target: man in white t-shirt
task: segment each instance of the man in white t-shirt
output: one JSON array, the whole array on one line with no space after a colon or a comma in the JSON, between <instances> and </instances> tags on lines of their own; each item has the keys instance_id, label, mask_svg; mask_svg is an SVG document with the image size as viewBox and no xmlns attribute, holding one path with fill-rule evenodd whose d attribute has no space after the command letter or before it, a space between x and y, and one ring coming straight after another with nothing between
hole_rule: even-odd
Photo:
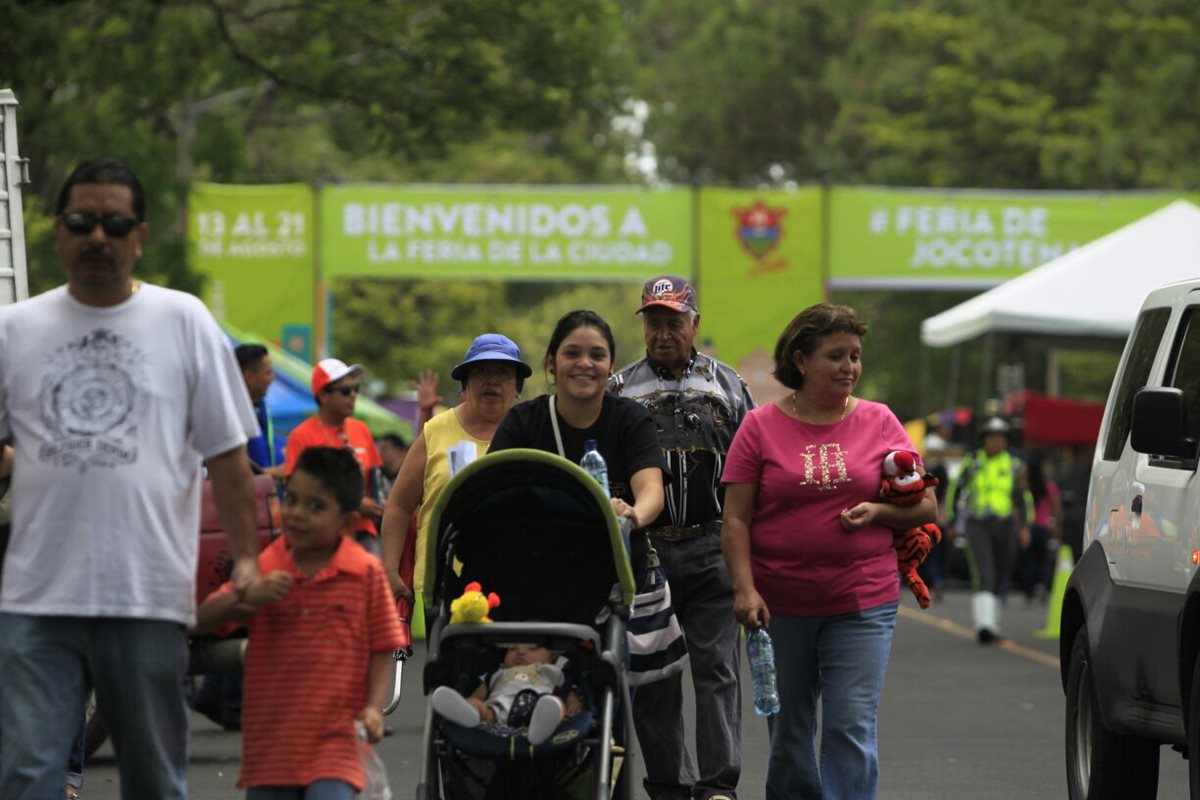
<instances>
[{"instance_id":1,"label":"man in white t-shirt","mask_svg":"<svg viewBox=\"0 0 1200 800\"><path fill-rule=\"evenodd\" d=\"M207 310L196 297L134 280L133 271L148 233L143 189L133 172L121 162L104 160L81 163L66 181L58 198L55 222L57 250L67 272L67 285L0 310L0 439L14 444L12 531L0 588L0 798L30 800L62 796L67 758L90 679L116 748L123 798L186 798L187 710L182 688L188 660L186 634L194 615L202 461L206 463L234 555L233 583L242 593L257 577L254 490L244 443L258 428L232 349Z\"/></svg>"}]
</instances>

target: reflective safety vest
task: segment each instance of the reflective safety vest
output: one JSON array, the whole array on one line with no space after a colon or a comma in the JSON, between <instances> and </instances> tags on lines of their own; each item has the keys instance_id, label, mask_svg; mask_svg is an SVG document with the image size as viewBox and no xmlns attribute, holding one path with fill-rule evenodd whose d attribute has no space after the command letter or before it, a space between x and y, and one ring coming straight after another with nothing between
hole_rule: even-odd
<instances>
[{"instance_id":1,"label":"reflective safety vest","mask_svg":"<svg viewBox=\"0 0 1200 800\"><path fill-rule=\"evenodd\" d=\"M1007 517L1012 515L1015 505L1019 505L1022 516L1028 522L1033 509L1032 499L1027 490L1023 490L1018 484L1018 473L1023 463L1006 450L990 458L981 448L973 454L963 468L955 485L953 495L966 492L964 513L970 517ZM952 496L947 500L953 510L957 498Z\"/></svg>"}]
</instances>

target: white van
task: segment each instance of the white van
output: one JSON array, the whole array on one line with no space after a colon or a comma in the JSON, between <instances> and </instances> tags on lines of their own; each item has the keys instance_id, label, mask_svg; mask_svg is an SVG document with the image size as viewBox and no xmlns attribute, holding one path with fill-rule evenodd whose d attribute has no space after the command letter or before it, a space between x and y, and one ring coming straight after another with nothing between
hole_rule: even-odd
<instances>
[{"instance_id":1,"label":"white van","mask_svg":"<svg viewBox=\"0 0 1200 800\"><path fill-rule=\"evenodd\" d=\"M1197 443L1200 438L1200 278L1165 285L1148 295L1126 346L1109 396L1092 466L1083 551L1064 597L1060 627L1062 678L1066 696L1066 755L1069 796L1073 800L1156 798L1161 745L1189 754L1190 798L1200 800L1200 658L1200 476L1197 472Z\"/></svg>"}]
</instances>

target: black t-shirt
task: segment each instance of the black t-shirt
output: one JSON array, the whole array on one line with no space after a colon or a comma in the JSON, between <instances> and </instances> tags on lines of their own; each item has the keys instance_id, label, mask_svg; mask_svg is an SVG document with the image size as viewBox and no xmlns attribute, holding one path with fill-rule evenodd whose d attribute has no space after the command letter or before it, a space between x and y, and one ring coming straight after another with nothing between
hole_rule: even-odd
<instances>
[{"instance_id":1,"label":"black t-shirt","mask_svg":"<svg viewBox=\"0 0 1200 800\"><path fill-rule=\"evenodd\" d=\"M571 426L558 414L558 419L566 459L578 464L584 453L584 442L595 438L598 450L606 462L611 494L633 505L634 499L629 482L632 475L647 467L666 469L655 423L647 410L637 402L629 399L605 395L601 414L593 425L583 430ZM557 454L558 450L549 413L548 394L514 405L501 423L492 439L488 453L518 448L537 449Z\"/></svg>"}]
</instances>

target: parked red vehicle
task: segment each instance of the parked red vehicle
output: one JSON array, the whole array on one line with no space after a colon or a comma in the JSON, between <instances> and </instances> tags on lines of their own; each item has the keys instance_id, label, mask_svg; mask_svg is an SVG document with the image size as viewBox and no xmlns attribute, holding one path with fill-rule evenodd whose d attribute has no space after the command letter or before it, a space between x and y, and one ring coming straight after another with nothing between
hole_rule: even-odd
<instances>
[{"instance_id":1,"label":"parked red vehicle","mask_svg":"<svg viewBox=\"0 0 1200 800\"><path fill-rule=\"evenodd\" d=\"M217 509L211 483L203 481L201 499L200 539L196 580L196 600L198 605L212 592L228 580L232 570L232 554ZM189 674L193 676L240 669L246 640L243 633L229 637L197 636L190 639ZM256 475L254 479L256 502L256 529L260 551L281 532L281 506L275 479L266 475ZM107 729L92 697L88 702L85 753L90 757L107 738Z\"/></svg>"},{"instance_id":2,"label":"parked red vehicle","mask_svg":"<svg viewBox=\"0 0 1200 800\"><path fill-rule=\"evenodd\" d=\"M197 605L229 579L232 569L232 554L216 506L210 483L206 480L202 486L200 536L196 582L196 597ZM242 667L246 642L244 631L222 639L208 634L190 638L189 676L199 676L220 672L239 671ZM282 532L281 505L275 480L266 474L254 477L256 498L256 527L260 551ZM89 758L107 739L107 730L93 697L89 699L85 737L85 754ZM399 704L403 663L411 654L411 644L393 653L395 664L392 696L383 713L390 714ZM406 599L398 603L404 630L407 634L411 607Z\"/></svg>"}]
</instances>

